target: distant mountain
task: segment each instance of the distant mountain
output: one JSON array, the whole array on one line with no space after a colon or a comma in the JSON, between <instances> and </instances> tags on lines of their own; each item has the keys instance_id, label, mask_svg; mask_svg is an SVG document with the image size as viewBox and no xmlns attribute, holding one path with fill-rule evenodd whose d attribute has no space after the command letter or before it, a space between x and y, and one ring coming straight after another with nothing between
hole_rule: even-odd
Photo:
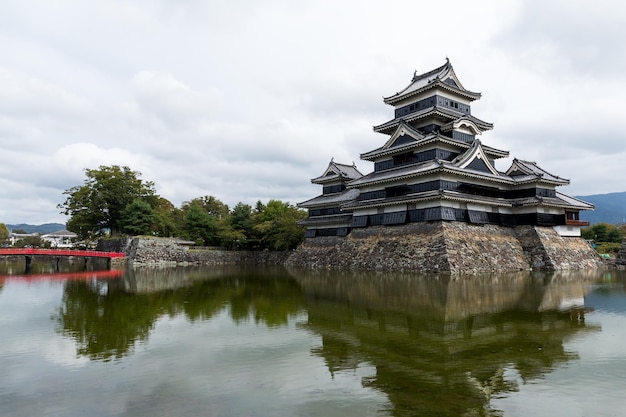
<instances>
[{"instance_id":1,"label":"distant mountain","mask_svg":"<svg viewBox=\"0 0 626 417\"><path fill-rule=\"evenodd\" d=\"M18 230L23 230L27 233L35 233L46 234L55 232L66 228L65 224L55 223L48 223L46 224L38 225L20 224L14 225L6 224L9 231Z\"/></svg>"},{"instance_id":2,"label":"distant mountain","mask_svg":"<svg viewBox=\"0 0 626 417\"><path fill-rule=\"evenodd\" d=\"M595 211L581 211L580 216L581 220L588 221L592 224L600 223L617 224L626 223L626 192L620 192L618 193L600 194L594 195L580 196L575 197L595 205Z\"/></svg>"}]
</instances>

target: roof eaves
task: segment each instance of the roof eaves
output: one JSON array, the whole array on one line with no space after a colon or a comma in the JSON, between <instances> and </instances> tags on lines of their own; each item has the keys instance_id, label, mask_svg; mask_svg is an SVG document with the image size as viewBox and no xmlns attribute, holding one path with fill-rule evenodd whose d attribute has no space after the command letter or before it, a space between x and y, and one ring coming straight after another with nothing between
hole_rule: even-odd
<instances>
[{"instance_id":1,"label":"roof eaves","mask_svg":"<svg viewBox=\"0 0 626 417\"><path fill-rule=\"evenodd\" d=\"M423 163L393 168L384 171L371 173L359 179L346 184L347 188L351 189L368 185L375 185L425 175L435 172L442 168L440 161L428 161ZM399 175L393 175L403 171L407 171L406 173L402 173ZM417 168L427 168L423 170L415 169Z\"/></svg>"},{"instance_id":2,"label":"roof eaves","mask_svg":"<svg viewBox=\"0 0 626 417\"><path fill-rule=\"evenodd\" d=\"M441 88L463 96L468 99L473 101L479 99L482 94L455 87L444 82L437 78L414 90L410 90L410 87L416 82L421 80L417 80L413 82L403 90L391 96L383 98L384 104L393 105L405 99L423 93L423 92L433 88Z\"/></svg>"},{"instance_id":3,"label":"roof eaves","mask_svg":"<svg viewBox=\"0 0 626 417\"><path fill-rule=\"evenodd\" d=\"M399 118L395 118L389 121L379 125L373 126L373 130L378 133L388 133L389 130L395 128L402 122L408 123L430 116L435 115L450 119L450 122L454 122L460 118L465 117L470 120L479 128L484 131L493 129L493 123L487 122L477 118L471 115L467 115L453 110L438 106L432 106L422 110Z\"/></svg>"}]
</instances>

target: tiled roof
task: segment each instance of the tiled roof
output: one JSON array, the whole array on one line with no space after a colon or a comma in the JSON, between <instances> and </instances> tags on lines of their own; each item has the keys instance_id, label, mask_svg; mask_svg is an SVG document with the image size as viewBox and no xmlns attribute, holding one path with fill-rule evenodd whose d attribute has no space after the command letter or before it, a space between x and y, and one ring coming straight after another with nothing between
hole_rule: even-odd
<instances>
[{"instance_id":1,"label":"tiled roof","mask_svg":"<svg viewBox=\"0 0 626 417\"><path fill-rule=\"evenodd\" d=\"M431 200L443 200L486 203L493 206L512 207L511 200L506 199L481 196L480 195L468 194L447 190L434 190L426 192L410 194L391 198L376 199L360 201L354 201L343 206L341 208L353 210L360 208L375 207L379 207L391 205L396 205L400 203L408 203L421 202Z\"/></svg>"},{"instance_id":2,"label":"tiled roof","mask_svg":"<svg viewBox=\"0 0 626 417\"><path fill-rule=\"evenodd\" d=\"M341 164L333 162L333 163L340 171L342 176L349 179L355 179L360 177L364 174L360 173L354 164L352 165Z\"/></svg>"},{"instance_id":3,"label":"tiled roof","mask_svg":"<svg viewBox=\"0 0 626 417\"><path fill-rule=\"evenodd\" d=\"M491 173L475 170L468 167L462 169L458 164L466 161L461 158L457 161L433 160L415 164L401 166L396 168L371 173L364 176L347 184L348 187L355 188L360 186L378 184L412 178L417 176L434 173L438 171L451 173L466 177L476 178L503 184L517 185L522 184L529 184L541 182L557 185L564 185L569 184L569 181L558 177L547 174L541 175L545 171L517 176L512 176L508 173L499 172Z\"/></svg>"},{"instance_id":4,"label":"tiled roof","mask_svg":"<svg viewBox=\"0 0 626 417\"><path fill-rule=\"evenodd\" d=\"M75 233L64 229L62 230L51 233L43 235L42 237L75 237L78 235Z\"/></svg>"},{"instance_id":5,"label":"tiled roof","mask_svg":"<svg viewBox=\"0 0 626 417\"><path fill-rule=\"evenodd\" d=\"M549 182L559 184L569 184L569 180L554 175L539 167L535 162L520 160L515 158L512 163L511 167L506 172L506 174L514 178L518 182L525 182L529 180L533 180L540 179Z\"/></svg>"},{"instance_id":6,"label":"tiled roof","mask_svg":"<svg viewBox=\"0 0 626 417\"><path fill-rule=\"evenodd\" d=\"M337 163L331 159L331 161L328 166L324 173L320 176L311 180L312 183L316 183L321 184L342 179L348 181L353 179L360 178L363 174L358 171L355 164L350 165Z\"/></svg>"},{"instance_id":7,"label":"tiled roof","mask_svg":"<svg viewBox=\"0 0 626 417\"><path fill-rule=\"evenodd\" d=\"M534 206L543 206L576 209L579 210L593 210L594 206L590 204L558 192L556 197L531 197L516 199L509 199L483 196L447 190L435 190L422 193L409 194L404 196L367 200L361 201L355 200L342 206L343 209L350 210L371 207L378 207L431 200L444 200L466 202L484 203L493 206L507 207Z\"/></svg>"},{"instance_id":8,"label":"tiled roof","mask_svg":"<svg viewBox=\"0 0 626 417\"><path fill-rule=\"evenodd\" d=\"M384 98L385 104L393 104L407 97L421 92L431 87L436 85L449 90L462 94L471 99L476 99L480 98L480 93L471 92L463 87L457 77L450 62L447 58L444 65L419 75L415 73L409 85L402 90L390 96ZM448 79L452 79L453 84L443 82Z\"/></svg>"},{"instance_id":9,"label":"tiled roof","mask_svg":"<svg viewBox=\"0 0 626 417\"><path fill-rule=\"evenodd\" d=\"M513 200L515 206L548 206L566 208L573 208L581 210L593 210L594 206L593 205L583 201L559 192L556 192L556 197L530 197Z\"/></svg>"},{"instance_id":10,"label":"tiled roof","mask_svg":"<svg viewBox=\"0 0 626 417\"><path fill-rule=\"evenodd\" d=\"M432 160L421 163L403 166L382 171L373 172L349 183L348 187L352 188L367 184L372 184L385 182L403 178L408 178L426 173L433 172L441 167L441 161Z\"/></svg>"},{"instance_id":11,"label":"tiled roof","mask_svg":"<svg viewBox=\"0 0 626 417\"><path fill-rule=\"evenodd\" d=\"M372 127L375 132L388 134L391 130L395 129L401 121L411 122L436 115L447 118L452 121L462 118L472 121L475 125L484 131L493 129L493 124L482 120L474 116L465 114L440 106L432 106L399 118L395 118L383 124Z\"/></svg>"},{"instance_id":12,"label":"tiled roof","mask_svg":"<svg viewBox=\"0 0 626 417\"><path fill-rule=\"evenodd\" d=\"M495 182L507 184L515 184L517 180L497 171L490 173L469 168L462 168L457 165L465 160L454 162L439 160L430 160L425 162L397 167L382 171L373 172L362 177L347 184L348 187L353 188L369 184L376 184L411 178L418 176L438 172L447 172L459 175L465 177L470 177L489 180Z\"/></svg>"},{"instance_id":13,"label":"tiled roof","mask_svg":"<svg viewBox=\"0 0 626 417\"><path fill-rule=\"evenodd\" d=\"M556 191L556 196L561 200L562 200L571 206L576 206L584 210L592 210L596 207L592 204L571 196Z\"/></svg>"},{"instance_id":14,"label":"tiled roof","mask_svg":"<svg viewBox=\"0 0 626 417\"><path fill-rule=\"evenodd\" d=\"M352 212L345 213L334 215L309 217L299 220L297 224L306 226L323 225L345 223L349 224L352 218L352 214Z\"/></svg>"},{"instance_id":15,"label":"tiled roof","mask_svg":"<svg viewBox=\"0 0 626 417\"><path fill-rule=\"evenodd\" d=\"M384 146L362 154L359 157L364 160L373 160L379 157L407 151L413 149L415 149L435 142L439 142L459 147L461 152L463 152L471 147L472 143L448 137L437 133L433 133L424 137L424 138L401 146L385 148ZM491 157L495 159L509 156L509 152L491 147L482 145L484 152Z\"/></svg>"},{"instance_id":16,"label":"tiled roof","mask_svg":"<svg viewBox=\"0 0 626 417\"><path fill-rule=\"evenodd\" d=\"M318 206L323 206L336 205L341 204L354 199L358 198L360 191L356 189L351 189L338 193L320 195L304 202L298 203L298 207L306 208L310 208Z\"/></svg>"}]
</instances>

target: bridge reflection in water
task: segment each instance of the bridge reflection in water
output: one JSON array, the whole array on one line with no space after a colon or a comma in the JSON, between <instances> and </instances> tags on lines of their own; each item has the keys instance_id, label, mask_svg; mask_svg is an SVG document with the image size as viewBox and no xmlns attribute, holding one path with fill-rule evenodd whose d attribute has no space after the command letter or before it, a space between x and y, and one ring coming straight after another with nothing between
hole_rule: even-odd
<instances>
[{"instance_id":1,"label":"bridge reflection in water","mask_svg":"<svg viewBox=\"0 0 626 417\"><path fill-rule=\"evenodd\" d=\"M0 282L14 281L27 282L35 282L45 280L56 281L79 280L91 280L114 279L123 278L125 271L121 269L115 269L111 270L99 270L75 272L65 272L61 273L57 272L49 273L40 273L16 275L0 275Z\"/></svg>"}]
</instances>

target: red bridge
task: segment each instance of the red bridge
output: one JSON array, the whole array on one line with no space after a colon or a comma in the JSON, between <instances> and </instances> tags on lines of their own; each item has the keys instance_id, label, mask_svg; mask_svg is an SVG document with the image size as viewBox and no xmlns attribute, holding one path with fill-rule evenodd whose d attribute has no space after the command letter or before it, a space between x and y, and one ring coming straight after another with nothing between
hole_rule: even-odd
<instances>
[{"instance_id":1,"label":"red bridge","mask_svg":"<svg viewBox=\"0 0 626 417\"><path fill-rule=\"evenodd\" d=\"M12 256L21 255L25 256L26 262L25 269L25 273L29 273L31 271L31 267L33 256L47 256L56 257L56 269L59 270L59 262L61 257L80 257L84 258L84 267L86 271L88 268L88 262L94 258L105 258L107 261L107 268L111 268L111 258L124 258L125 254L121 252L88 251L84 250L45 249L33 248L0 248L0 256Z\"/></svg>"},{"instance_id":2,"label":"red bridge","mask_svg":"<svg viewBox=\"0 0 626 417\"><path fill-rule=\"evenodd\" d=\"M0 256L17 255L24 255L28 256L31 255L58 256L94 257L111 259L112 258L124 258L125 254L121 252L88 251L84 250L73 250L51 249L25 248L0 248Z\"/></svg>"}]
</instances>

